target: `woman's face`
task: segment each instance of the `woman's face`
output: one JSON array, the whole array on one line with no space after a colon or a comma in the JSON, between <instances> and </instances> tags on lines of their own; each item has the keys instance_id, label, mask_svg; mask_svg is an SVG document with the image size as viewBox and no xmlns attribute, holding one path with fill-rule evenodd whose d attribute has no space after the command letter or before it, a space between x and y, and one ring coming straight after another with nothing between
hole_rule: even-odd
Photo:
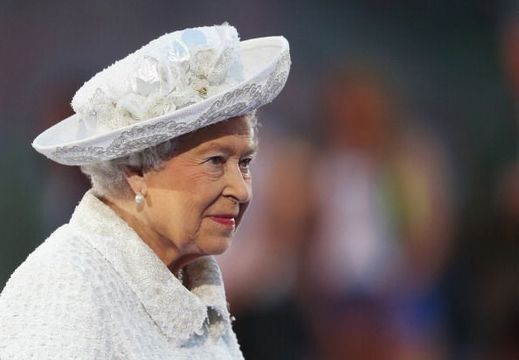
<instances>
[{"instance_id":1,"label":"woman's face","mask_svg":"<svg viewBox=\"0 0 519 360\"><path fill-rule=\"evenodd\" d=\"M150 171L144 175L146 203L143 212L148 229L166 246L173 245L180 255L202 255L223 253L228 247L232 236L243 215L252 197L250 163L255 153L256 147L254 132L249 120L244 117L237 117L202 129L179 138L175 156L166 162L165 167L158 171Z\"/></svg>"}]
</instances>

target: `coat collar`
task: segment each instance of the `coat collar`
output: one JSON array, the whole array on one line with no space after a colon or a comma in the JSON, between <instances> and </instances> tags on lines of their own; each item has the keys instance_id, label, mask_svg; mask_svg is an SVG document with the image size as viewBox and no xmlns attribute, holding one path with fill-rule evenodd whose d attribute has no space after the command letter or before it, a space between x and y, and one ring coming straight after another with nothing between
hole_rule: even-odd
<instances>
[{"instance_id":1,"label":"coat collar","mask_svg":"<svg viewBox=\"0 0 519 360\"><path fill-rule=\"evenodd\" d=\"M138 235L111 209L89 191L84 196L72 215L70 223L84 234L88 234L87 241L106 258L138 297L149 315L165 335L178 346L184 344L195 334L202 334L204 323L210 321L209 312L216 312L217 320L224 326L218 326L221 335L230 324L222 278L218 265L213 257L203 257L189 264L185 269L190 285L189 290L173 275L166 266Z\"/></svg>"}]
</instances>

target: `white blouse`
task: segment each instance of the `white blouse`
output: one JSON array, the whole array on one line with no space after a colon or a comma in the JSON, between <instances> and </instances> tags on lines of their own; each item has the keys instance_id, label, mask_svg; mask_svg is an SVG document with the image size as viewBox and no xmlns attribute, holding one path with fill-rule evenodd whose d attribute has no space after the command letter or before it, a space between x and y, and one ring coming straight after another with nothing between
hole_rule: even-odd
<instances>
[{"instance_id":1,"label":"white blouse","mask_svg":"<svg viewBox=\"0 0 519 360\"><path fill-rule=\"evenodd\" d=\"M244 359L232 329L220 271L213 257L204 257L189 264L183 273L189 290L180 282L131 228L108 207L88 191L77 207L69 223L59 228L14 272L0 296L0 360L19 359L147 359Z\"/></svg>"}]
</instances>

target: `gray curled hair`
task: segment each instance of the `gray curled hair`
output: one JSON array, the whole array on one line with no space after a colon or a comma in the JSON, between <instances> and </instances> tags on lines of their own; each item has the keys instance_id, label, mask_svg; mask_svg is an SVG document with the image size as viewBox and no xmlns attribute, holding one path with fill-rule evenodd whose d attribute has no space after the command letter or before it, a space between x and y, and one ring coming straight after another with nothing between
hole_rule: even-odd
<instances>
[{"instance_id":1,"label":"gray curled hair","mask_svg":"<svg viewBox=\"0 0 519 360\"><path fill-rule=\"evenodd\" d=\"M94 193L98 196L104 197L108 195L117 195L125 197L132 196L133 193L126 179L125 175L128 170L133 170L143 172L143 173L151 170L160 170L166 161L173 157L177 142L175 138L157 145L119 158L83 165L79 168L90 180Z\"/></svg>"},{"instance_id":2,"label":"gray curled hair","mask_svg":"<svg viewBox=\"0 0 519 360\"><path fill-rule=\"evenodd\" d=\"M133 197L134 195L127 181L125 176L128 171L137 171L143 173L150 171L157 171L163 168L164 164L175 155L175 151L178 143L178 138L174 138L157 145L116 159L102 161L80 166L81 171L88 177L91 183L93 192L98 196L103 197L110 195L115 195L125 197ZM245 116L249 122L253 131L254 141L257 141L257 130L258 124L255 112Z\"/></svg>"}]
</instances>

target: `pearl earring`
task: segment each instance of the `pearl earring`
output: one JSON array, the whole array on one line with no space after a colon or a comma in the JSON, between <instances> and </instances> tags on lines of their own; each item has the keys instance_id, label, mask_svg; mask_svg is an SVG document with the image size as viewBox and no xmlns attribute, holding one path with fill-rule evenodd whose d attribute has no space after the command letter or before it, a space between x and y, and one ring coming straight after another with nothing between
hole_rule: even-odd
<instances>
[{"instance_id":1,"label":"pearl earring","mask_svg":"<svg viewBox=\"0 0 519 360\"><path fill-rule=\"evenodd\" d=\"M137 192L134 199L136 204L139 206L143 204L144 202L144 196L141 192Z\"/></svg>"}]
</instances>

